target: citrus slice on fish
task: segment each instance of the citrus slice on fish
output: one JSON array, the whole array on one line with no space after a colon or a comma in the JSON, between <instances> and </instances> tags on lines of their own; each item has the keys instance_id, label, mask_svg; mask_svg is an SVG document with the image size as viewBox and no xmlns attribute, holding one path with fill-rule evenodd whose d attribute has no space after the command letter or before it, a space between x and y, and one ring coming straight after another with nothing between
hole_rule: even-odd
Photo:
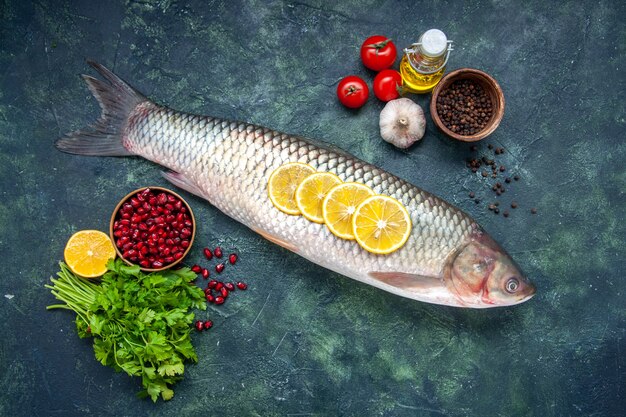
<instances>
[{"instance_id":1,"label":"citrus slice on fish","mask_svg":"<svg viewBox=\"0 0 626 417\"><path fill-rule=\"evenodd\" d=\"M412 229L411 219L407 210L401 203L392 197L381 195L375 195L366 199L358 205L352 219L353 232L357 241L361 247L370 252L377 254L388 254L402 247L407 241Z\"/></svg>"},{"instance_id":2,"label":"citrus slice on fish","mask_svg":"<svg viewBox=\"0 0 626 417\"><path fill-rule=\"evenodd\" d=\"M355 236L353 232L352 219L358 205L369 197L374 195L374 192L366 185L354 182L350 182L337 185L330 190L323 201L322 208L324 222L332 233L341 238L349 240L354 240Z\"/></svg>"},{"instance_id":3,"label":"citrus slice on fish","mask_svg":"<svg viewBox=\"0 0 626 417\"><path fill-rule=\"evenodd\" d=\"M317 223L324 223L324 219L322 209L322 204L329 191L334 187L342 183L341 179L334 174L327 172L319 172L311 175L305 178L298 187L296 191L296 204L305 218Z\"/></svg>"},{"instance_id":4,"label":"citrus slice on fish","mask_svg":"<svg viewBox=\"0 0 626 417\"><path fill-rule=\"evenodd\" d=\"M109 259L115 258L116 252L112 242L108 235L100 231L94 230L82 230L72 235L68 241L64 250L64 259L69 268L76 274L82 277L89 278L94 278L103 275L107 270L106 265Z\"/></svg>"},{"instance_id":5,"label":"citrus slice on fish","mask_svg":"<svg viewBox=\"0 0 626 417\"><path fill-rule=\"evenodd\" d=\"M296 190L302 181L311 174L315 173L315 169L309 165L303 163L295 162L282 165L273 171L268 181L268 191L269 197L273 205L280 210L288 214L296 215L301 213L296 203L295 198Z\"/></svg>"}]
</instances>

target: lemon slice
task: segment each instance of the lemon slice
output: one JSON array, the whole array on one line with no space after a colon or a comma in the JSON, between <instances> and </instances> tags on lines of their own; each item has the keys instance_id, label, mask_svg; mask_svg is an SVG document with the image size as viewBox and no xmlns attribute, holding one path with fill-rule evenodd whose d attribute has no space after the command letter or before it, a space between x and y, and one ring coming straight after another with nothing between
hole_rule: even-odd
<instances>
[{"instance_id":1,"label":"lemon slice","mask_svg":"<svg viewBox=\"0 0 626 417\"><path fill-rule=\"evenodd\" d=\"M374 192L367 186L359 183L349 182L337 185L329 191L323 202L322 207L324 222L333 234L343 239L354 240L355 238L352 225L352 218L358 205L367 198L374 195Z\"/></svg>"},{"instance_id":2,"label":"lemon slice","mask_svg":"<svg viewBox=\"0 0 626 417\"><path fill-rule=\"evenodd\" d=\"M288 214L295 215L300 214L300 210L296 204L295 197L296 190L304 178L314 173L315 169L309 165L302 163L295 162L282 165L273 171L268 181L268 191L269 197L274 206L280 210Z\"/></svg>"},{"instance_id":3,"label":"lemon slice","mask_svg":"<svg viewBox=\"0 0 626 417\"><path fill-rule=\"evenodd\" d=\"M406 242L410 234L412 227L409 214L405 207L397 200L388 196L376 195L366 199L357 207L352 219L353 232L357 241L365 250L377 254L388 254L402 247Z\"/></svg>"},{"instance_id":4,"label":"lemon slice","mask_svg":"<svg viewBox=\"0 0 626 417\"><path fill-rule=\"evenodd\" d=\"M325 197L331 189L342 182L336 175L328 172L322 172L313 174L305 178L298 187L296 191L296 203L299 209L304 216L311 221L318 223L323 223L324 221L322 210L322 204Z\"/></svg>"},{"instance_id":5,"label":"lemon slice","mask_svg":"<svg viewBox=\"0 0 626 417\"><path fill-rule=\"evenodd\" d=\"M83 230L76 233L70 237L65 247L64 254L65 261L69 268L76 274L86 278L94 278L103 275L107 270L106 265L109 259L115 258L116 252L114 247L108 235L100 231L94 230Z\"/></svg>"}]
</instances>

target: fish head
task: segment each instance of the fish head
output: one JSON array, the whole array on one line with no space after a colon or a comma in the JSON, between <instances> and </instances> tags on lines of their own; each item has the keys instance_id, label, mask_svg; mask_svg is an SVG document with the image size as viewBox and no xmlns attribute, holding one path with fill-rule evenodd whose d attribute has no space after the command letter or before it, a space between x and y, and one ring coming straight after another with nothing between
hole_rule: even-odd
<instances>
[{"instance_id":1,"label":"fish head","mask_svg":"<svg viewBox=\"0 0 626 417\"><path fill-rule=\"evenodd\" d=\"M511 258L494 240L481 230L473 233L469 243L453 253L444 270L444 280L448 288L457 298L462 305L470 306L476 308L483 308L512 305L524 302L532 297L536 290L533 284L524 276Z\"/></svg>"}]
</instances>

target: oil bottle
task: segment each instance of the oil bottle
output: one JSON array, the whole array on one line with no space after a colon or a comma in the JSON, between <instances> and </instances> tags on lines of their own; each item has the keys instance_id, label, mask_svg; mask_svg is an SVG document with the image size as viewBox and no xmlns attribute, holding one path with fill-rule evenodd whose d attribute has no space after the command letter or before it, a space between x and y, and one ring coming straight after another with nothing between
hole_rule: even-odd
<instances>
[{"instance_id":1,"label":"oil bottle","mask_svg":"<svg viewBox=\"0 0 626 417\"><path fill-rule=\"evenodd\" d=\"M405 53L400 63L400 71L403 81L403 85L409 92L418 93L426 93L431 91L443 76L450 53L452 50L452 43L441 30L435 29L430 29L420 36L419 40L408 48L404 49Z\"/></svg>"}]
</instances>

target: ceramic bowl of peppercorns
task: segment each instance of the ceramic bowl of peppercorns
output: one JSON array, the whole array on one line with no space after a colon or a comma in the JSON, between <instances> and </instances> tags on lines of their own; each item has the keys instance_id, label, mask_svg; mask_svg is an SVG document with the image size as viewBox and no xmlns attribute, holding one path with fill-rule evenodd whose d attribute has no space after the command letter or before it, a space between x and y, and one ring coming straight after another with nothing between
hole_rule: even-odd
<instances>
[{"instance_id":1,"label":"ceramic bowl of peppercorns","mask_svg":"<svg viewBox=\"0 0 626 417\"><path fill-rule=\"evenodd\" d=\"M438 128L448 136L461 141L470 142L478 141L493 133L500 123L504 113L505 103L504 96L501 88L494 78L480 70L468 68L462 68L445 75L433 90L430 107L431 117Z\"/></svg>"},{"instance_id":2,"label":"ceramic bowl of peppercorns","mask_svg":"<svg viewBox=\"0 0 626 417\"><path fill-rule=\"evenodd\" d=\"M113 212L110 223L110 236L114 244L117 254L127 263L133 265L139 265L142 270L150 272L162 270L176 265L186 256L190 249L195 236L195 221L192 210L183 198L173 191L160 187L143 187L128 194L120 201Z\"/></svg>"}]
</instances>

